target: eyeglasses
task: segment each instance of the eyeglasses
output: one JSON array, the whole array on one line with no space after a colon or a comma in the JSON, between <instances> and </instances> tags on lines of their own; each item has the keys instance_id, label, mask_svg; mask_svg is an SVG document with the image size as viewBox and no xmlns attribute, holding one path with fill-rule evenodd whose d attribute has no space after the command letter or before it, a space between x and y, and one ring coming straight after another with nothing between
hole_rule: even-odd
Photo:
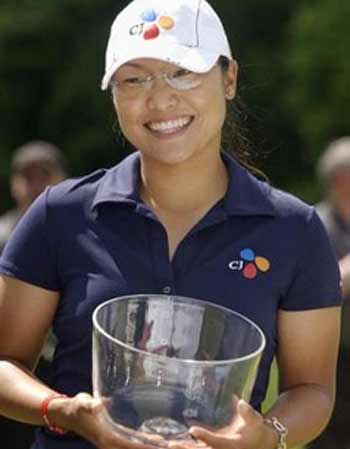
<instances>
[{"instance_id":1,"label":"eyeglasses","mask_svg":"<svg viewBox=\"0 0 350 449\"><path fill-rule=\"evenodd\" d=\"M204 74L194 72L181 68L177 70L169 73L162 73L158 75L148 76L126 76L123 78L117 79L111 82L112 87L116 88L118 94L128 97L130 97L150 91L153 87L155 79L163 79L171 88L181 91L185 91L193 89L201 85Z\"/></svg>"}]
</instances>

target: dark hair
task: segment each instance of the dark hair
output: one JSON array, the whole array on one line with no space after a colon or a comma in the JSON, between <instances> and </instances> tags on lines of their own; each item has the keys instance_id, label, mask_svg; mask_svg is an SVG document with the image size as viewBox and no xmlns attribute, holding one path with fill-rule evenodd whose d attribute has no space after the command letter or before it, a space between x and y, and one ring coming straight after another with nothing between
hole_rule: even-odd
<instances>
[{"instance_id":1,"label":"dark hair","mask_svg":"<svg viewBox=\"0 0 350 449\"><path fill-rule=\"evenodd\" d=\"M258 158L258 155L254 148L253 144L250 140L248 136L249 133L247 123L248 118L244 104L238 92L233 102L232 100L227 103L227 114L223 130L222 139L222 151L232 155L237 161L254 175L269 183L269 179L265 173L255 165ZM220 56L218 63L222 70L224 72L228 70L230 62L228 58L224 56Z\"/></svg>"}]
</instances>

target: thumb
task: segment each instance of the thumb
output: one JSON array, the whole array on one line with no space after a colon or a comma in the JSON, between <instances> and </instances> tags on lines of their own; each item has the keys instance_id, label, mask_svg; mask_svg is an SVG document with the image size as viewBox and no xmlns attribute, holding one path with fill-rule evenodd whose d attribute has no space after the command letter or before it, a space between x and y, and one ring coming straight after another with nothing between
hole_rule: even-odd
<instances>
[{"instance_id":1,"label":"thumb","mask_svg":"<svg viewBox=\"0 0 350 449\"><path fill-rule=\"evenodd\" d=\"M95 414L101 411L104 407L104 401L105 400L92 397L90 394L84 393L79 393L75 398L75 407L77 410L84 411L90 413Z\"/></svg>"},{"instance_id":2,"label":"thumb","mask_svg":"<svg viewBox=\"0 0 350 449\"><path fill-rule=\"evenodd\" d=\"M237 404L237 413L240 418L247 424L251 424L259 419L261 419L261 415L257 412L256 412L254 408L245 401L242 399L240 399Z\"/></svg>"}]
</instances>

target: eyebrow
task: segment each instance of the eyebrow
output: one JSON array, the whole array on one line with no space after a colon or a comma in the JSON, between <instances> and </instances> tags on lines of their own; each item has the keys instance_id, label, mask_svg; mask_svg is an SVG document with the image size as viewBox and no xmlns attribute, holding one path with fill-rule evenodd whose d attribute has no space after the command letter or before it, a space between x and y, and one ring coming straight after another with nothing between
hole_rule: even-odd
<instances>
[{"instance_id":1,"label":"eyebrow","mask_svg":"<svg viewBox=\"0 0 350 449\"><path fill-rule=\"evenodd\" d=\"M127 62L121 67L130 67L139 69L147 71L150 71L154 68L152 67L146 67L142 64L136 62L130 61L128 62ZM164 70L167 67L163 67Z\"/></svg>"},{"instance_id":2,"label":"eyebrow","mask_svg":"<svg viewBox=\"0 0 350 449\"><path fill-rule=\"evenodd\" d=\"M136 68L143 68L142 65L134 62L128 62L123 65L125 66L130 66Z\"/></svg>"}]
</instances>

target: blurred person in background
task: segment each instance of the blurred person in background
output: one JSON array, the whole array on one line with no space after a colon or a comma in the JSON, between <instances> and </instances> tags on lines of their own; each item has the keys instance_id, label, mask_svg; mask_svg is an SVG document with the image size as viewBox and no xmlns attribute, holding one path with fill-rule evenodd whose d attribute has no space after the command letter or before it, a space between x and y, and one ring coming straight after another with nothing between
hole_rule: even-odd
<instances>
[{"instance_id":1,"label":"blurred person in background","mask_svg":"<svg viewBox=\"0 0 350 449\"><path fill-rule=\"evenodd\" d=\"M331 447L338 449L348 449L350 442L348 426L348 418L350 414L350 385L348 377L350 372L350 303L349 299L350 293L350 137L346 136L331 142L324 151L318 163L318 177L324 189L324 200L316 206L319 215L325 226L338 258L342 281L342 287L344 299L342 318L342 332L339 358L338 363L338 386L335 410L329 426L319 439L314 442L311 448L320 449L327 449Z\"/></svg>"},{"instance_id":2,"label":"blurred person in background","mask_svg":"<svg viewBox=\"0 0 350 449\"><path fill-rule=\"evenodd\" d=\"M66 178L66 164L61 150L51 143L42 141L33 141L25 144L14 151L11 164L10 189L12 197L15 203L15 207L0 216L0 253L21 217L40 193L49 185L56 184ZM34 427L0 417L0 436L2 449L28 449L34 437ZM46 382L49 378L50 366L55 345L55 337L51 332L43 349L42 355L36 370L36 375Z\"/></svg>"},{"instance_id":3,"label":"blurred person in background","mask_svg":"<svg viewBox=\"0 0 350 449\"><path fill-rule=\"evenodd\" d=\"M327 148L320 159L318 166L318 174L325 190L325 199L317 205L317 210L326 228L337 255L342 273L342 284L344 296L348 298L350 291L350 186L350 137L346 136L332 142Z\"/></svg>"},{"instance_id":4,"label":"blurred person in background","mask_svg":"<svg viewBox=\"0 0 350 449\"><path fill-rule=\"evenodd\" d=\"M317 210L323 222L326 227L330 238L337 254L339 261L350 252L350 137L343 137L330 143L321 157L318 166L318 175L324 187L325 193L325 199L317 205Z\"/></svg>"},{"instance_id":5,"label":"blurred person in background","mask_svg":"<svg viewBox=\"0 0 350 449\"><path fill-rule=\"evenodd\" d=\"M17 223L21 217L39 194L49 185L54 185L66 178L64 157L60 149L51 143L42 141L32 141L16 149L12 158L10 184L11 195L15 203L15 208L8 211L0 217L0 253Z\"/></svg>"}]
</instances>

